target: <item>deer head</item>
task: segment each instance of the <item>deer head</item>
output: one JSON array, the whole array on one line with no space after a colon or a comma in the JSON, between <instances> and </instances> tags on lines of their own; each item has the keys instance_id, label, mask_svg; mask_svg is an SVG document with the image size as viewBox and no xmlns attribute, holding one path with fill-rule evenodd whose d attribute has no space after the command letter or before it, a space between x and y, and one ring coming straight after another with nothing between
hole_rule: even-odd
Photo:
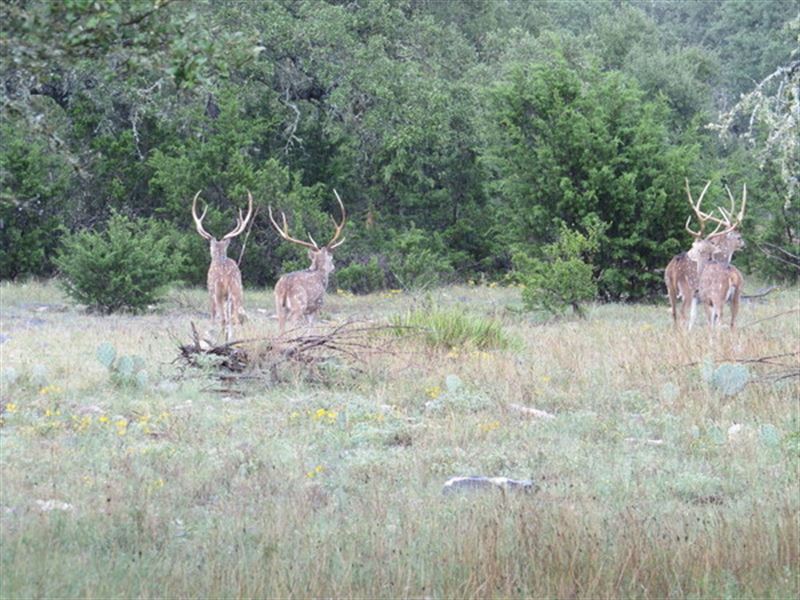
<instances>
[{"instance_id":1,"label":"deer head","mask_svg":"<svg viewBox=\"0 0 800 600\"><path fill-rule=\"evenodd\" d=\"M309 242L295 238L289 235L287 221L285 213L281 212L282 226L275 221L270 205L268 209L269 217L273 226L282 238L288 241L308 248L308 255L311 262L310 270L321 272L327 276L335 270L332 251L343 243L345 238L339 239L346 221L346 211L337 191L333 190L341 210L342 216L341 222L337 223L335 219L331 216L335 229L332 239L325 245L320 247L308 232Z\"/></svg>"},{"instance_id":2,"label":"deer head","mask_svg":"<svg viewBox=\"0 0 800 600\"><path fill-rule=\"evenodd\" d=\"M252 215L253 205L253 199L251 194L248 190L248 211L245 217L242 216L241 207L238 212L237 223L235 228L218 240L204 229L202 222L207 212L208 206L204 207L202 214L198 218L197 211L197 201L201 191L198 191L194 197L192 205L192 214L195 225L198 232L202 237L210 242L210 251L212 260L223 261L227 258L227 250L231 240L242 233L246 227Z\"/></svg>"},{"instance_id":3,"label":"deer head","mask_svg":"<svg viewBox=\"0 0 800 600\"><path fill-rule=\"evenodd\" d=\"M692 255L694 257L711 253L708 258L729 263L734 252L745 247L745 243L738 229L743 221L746 204L746 184L743 188L742 204L738 213L733 217L735 210L735 201L727 185L726 190L731 202L730 210L717 206L717 210L722 214L722 219L716 217L711 213L705 213L700 208L700 203L711 182L707 182L697 202L693 202L687 178L686 187L689 202L700 225L700 229L696 231L692 230L689 226L693 216L688 217L686 224L686 229L694 239L693 247L702 241L708 242L711 246L703 245L703 248L698 247ZM704 235L705 224L710 221L717 224L715 230L709 235Z\"/></svg>"}]
</instances>

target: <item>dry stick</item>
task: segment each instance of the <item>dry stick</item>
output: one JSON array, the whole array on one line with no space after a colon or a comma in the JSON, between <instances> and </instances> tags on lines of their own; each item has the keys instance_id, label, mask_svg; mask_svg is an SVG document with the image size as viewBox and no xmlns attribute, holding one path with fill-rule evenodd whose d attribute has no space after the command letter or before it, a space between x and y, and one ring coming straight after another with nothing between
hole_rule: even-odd
<instances>
[{"instance_id":1,"label":"dry stick","mask_svg":"<svg viewBox=\"0 0 800 600\"><path fill-rule=\"evenodd\" d=\"M243 240L239 258L238 257L237 266L241 266L240 265L246 246L253 224L255 221L259 211L260 207L256 207L255 211L251 219L246 232Z\"/></svg>"},{"instance_id":2,"label":"dry stick","mask_svg":"<svg viewBox=\"0 0 800 600\"><path fill-rule=\"evenodd\" d=\"M800 355L800 351L794 351L785 353L778 354L755 358L739 358L723 357L720 362L749 363L759 363L776 365L781 366L790 366L783 363L770 362L772 359L790 356ZM695 361L686 363L679 365L675 368L692 366L696 366L702 364L700 361Z\"/></svg>"},{"instance_id":3,"label":"dry stick","mask_svg":"<svg viewBox=\"0 0 800 600\"><path fill-rule=\"evenodd\" d=\"M748 323L739 328L742 329L764 321L770 320L784 315L789 314L800 312L800 309L793 309L786 311L767 317Z\"/></svg>"},{"instance_id":4,"label":"dry stick","mask_svg":"<svg viewBox=\"0 0 800 600\"><path fill-rule=\"evenodd\" d=\"M764 290L759 292L755 294L747 295L741 295L741 300L747 300L764 297L772 292L781 289L777 286L771 286Z\"/></svg>"}]
</instances>

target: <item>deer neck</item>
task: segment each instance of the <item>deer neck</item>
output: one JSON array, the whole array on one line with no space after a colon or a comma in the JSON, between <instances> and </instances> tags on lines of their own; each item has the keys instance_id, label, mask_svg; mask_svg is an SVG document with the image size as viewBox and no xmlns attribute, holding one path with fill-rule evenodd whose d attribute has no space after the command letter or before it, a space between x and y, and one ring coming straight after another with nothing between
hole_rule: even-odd
<instances>
[{"instance_id":1,"label":"deer neck","mask_svg":"<svg viewBox=\"0 0 800 600\"><path fill-rule=\"evenodd\" d=\"M325 270L313 264L310 270L316 275L316 276L320 281L325 289L327 288L329 280L329 273Z\"/></svg>"}]
</instances>

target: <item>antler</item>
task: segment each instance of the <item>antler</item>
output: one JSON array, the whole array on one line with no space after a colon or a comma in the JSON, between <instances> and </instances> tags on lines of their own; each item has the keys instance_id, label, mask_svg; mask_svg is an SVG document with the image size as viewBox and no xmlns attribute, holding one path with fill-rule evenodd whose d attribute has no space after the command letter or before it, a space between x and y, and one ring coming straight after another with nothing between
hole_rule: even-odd
<instances>
[{"instance_id":1,"label":"antler","mask_svg":"<svg viewBox=\"0 0 800 600\"><path fill-rule=\"evenodd\" d=\"M328 242L327 247L331 250L333 250L344 242L345 238L343 238L336 243L334 243L339 237L346 222L346 212L342 201L336 190L334 189L334 193L339 204L342 214L342 220L338 225L332 215L330 215L336 229L335 233L332 239Z\"/></svg>"},{"instance_id":2,"label":"antler","mask_svg":"<svg viewBox=\"0 0 800 600\"><path fill-rule=\"evenodd\" d=\"M248 189L248 214L243 219L241 208L238 209L237 225L234 229L223 237L220 241L232 238L238 236L245 228L252 215L253 209L253 197Z\"/></svg>"},{"instance_id":3,"label":"antler","mask_svg":"<svg viewBox=\"0 0 800 600\"><path fill-rule=\"evenodd\" d=\"M269 217L272 224L282 238L286 240L318 251L320 247L313 238L310 233L307 233L311 243L290 236L288 232L288 225L285 213L281 212L283 226L282 227L275 221L272 212L270 204L268 210ZM342 214L342 219L340 223L335 222L337 221L331 216L335 229L334 237L325 246L331 251L343 243L345 238L343 238L337 242L340 235L346 222L346 212L342 201L335 189L333 190L339 204Z\"/></svg>"},{"instance_id":4,"label":"antler","mask_svg":"<svg viewBox=\"0 0 800 600\"><path fill-rule=\"evenodd\" d=\"M717 207L724 218L726 226L734 229L738 227L742 224L746 206L746 184L743 184L742 204L739 212L736 216L736 218L733 224L731 224L731 217L735 210L735 200L730 190L726 184L725 188L731 202L730 212L721 207Z\"/></svg>"},{"instance_id":5,"label":"antler","mask_svg":"<svg viewBox=\"0 0 800 600\"><path fill-rule=\"evenodd\" d=\"M247 216L243 218L241 209L239 209L237 220L237 226L230 232L223 237L220 241L232 238L240 234L245 228L252 215L253 201L250 191L248 189L248 201L249 203ZM194 197L192 205L192 214L198 233L207 240L212 240L216 239L203 228L202 223L208 208L207 204L204 208L202 213L198 218L196 208L197 200L201 192L199 190Z\"/></svg>"},{"instance_id":6,"label":"antler","mask_svg":"<svg viewBox=\"0 0 800 600\"><path fill-rule=\"evenodd\" d=\"M688 178L686 178L685 183L688 199L691 206L700 223L700 227L699 231L693 231L689 226L692 218L691 214L688 219L685 226L686 230L696 239L702 239L706 222L709 220L715 220L719 223L719 220L716 219L710 214L705 213L700 210L700 205L705 194L711 183L711 179L707 182L696 204L693 200L690 189Z\"/></svg>"},{"instance_id":7,"label":"antler","mask_svg":"<svg viewBox=\"0 0 800 600\"><path fill-rule=\"evenodd\" d=\"M215 239L207 232L206 232L202 225L202 221L206 214L208 206L206 205L200 217L197 216L196 207L197 200L202 190L200 190L195 194L192 205L192 214L198 233L204 238L208 240Z\"/></svg>"},{"instance_id":8,"label":"antler","mask_svg":"<svg viewBox=\"0 0 800 600\"><path fill-rule=\"evenodd\" d=\"M309 233L309 237L312 241L311 243L291 237L288 233L288 225L285 213L281 212L283 227L282 229L275 220L272 213L271 205L268 205L268 210L269 218L273 226L282 238L293 243L295 243L314 250L319 250L318 246Z\"/></svg>"}]
</instances>

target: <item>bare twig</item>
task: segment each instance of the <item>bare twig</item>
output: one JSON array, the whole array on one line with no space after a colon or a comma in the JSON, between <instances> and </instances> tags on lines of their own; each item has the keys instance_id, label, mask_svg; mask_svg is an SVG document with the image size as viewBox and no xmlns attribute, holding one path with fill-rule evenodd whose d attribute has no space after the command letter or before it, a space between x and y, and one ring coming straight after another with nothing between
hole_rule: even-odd
<instances>
[{"instance_id":1,"label":"bare twig","mask_svg":"<svg viewBox=\"0 0 800 600\"><path fill-rule=\"evenodd\" d=\"M320 368L334 358L345 359L345 366L352 372L361 372L356 363L364 361L367 354L392 353L386 346L386 339L375 334L392 330L390 325L359 323L349 321L325 331L291 337L268 337L233 341L212 347L201 338L192 322L192 343L179 346L181 354L176 360L181 360L190 366L198 367L210 364L202 356L215 357L212 363L217 365L217 378L225 380L237 381L248 378L272 382L280 380L283 373L290 366L300 367L313 376L320 378Z\"/></svg>"},{"instance_id":2,"label":"bare twig","mask_svg":"<svg viewBox=\"0 0 800 600\"><path fill-rule=\"evenodd\" d=\"M800 309L792 309L790 310L781 312L771 316L756 320L741 326L740 329L754 325L758 323L784 316L788 314L792 314L800 312Z\"/></svg>"},{"instance_id":3,"label":"bare twig","mask_svg":"<svg viewBox=\"0 0 800 600\"><path fill-rule=\"evenodd\" d=\"M237 266L240 266L243 255L246 248L247 242L252 229L253 224L255 221L259 211L259 207L257 207L248 225L242 244L239 257L237 261Z\"/></svg>"},{"instance_id":4,"label":"bare twig","mask_svg":"<svg viewBox=\"0 0 800 600\"><path fill-rule=\"evenodd\" d=\"M740 297L744 300L747 300L764 297L772 292L781 289L777 286L769 286L768 288L760 290L756 294L744 295L744 294Z\"/></svg>"}]
</instances>

